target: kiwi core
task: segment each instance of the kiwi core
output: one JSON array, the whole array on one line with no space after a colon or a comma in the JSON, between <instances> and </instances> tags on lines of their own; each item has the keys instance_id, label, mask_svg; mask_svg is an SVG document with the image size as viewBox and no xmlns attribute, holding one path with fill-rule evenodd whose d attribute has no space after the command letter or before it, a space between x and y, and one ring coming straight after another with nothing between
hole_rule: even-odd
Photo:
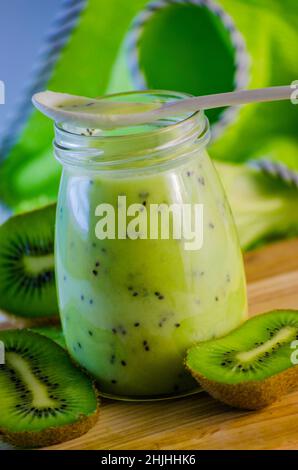
<instances>
[{"instance_id":1,"label":"kiwi core","mask_svg":"<svg viewBox=\"0 0 298 470\"><path fill-rule=\"evenodd\" d=\"M262 344L248 351L241 352L236 355L236 359L242 363L246 363L253 362L258 356L263 355L267 352L271 352L274 349L279 348L283 344L288 343L291 339L296 337L297 332L297 328L290 326L285 326L278 331L273 337Z\"/></svg>"},{"instance_id":2,"label":"kiwi core","mask_svg":"<svg viewBox=\"0 0 298 470\"><path fill-rule=\"evenodd\" d=\"M43 271L48 271L54 269L54 258L53 254L47 254L49 255L39 256L27 256L29 255L24 256L23 260L24 266L27 272L31 273L34 275L38 274Z\"/></svg>"},{"instance_id":3,"label":"kiwi core","mask_svg":"<svg viewBox=\"0 0 298 470\"><path fill-rule=\"evenodd\" d=\"M58 403L49 397L47 387L35 376L31 370L29 364L21 356L14 352L7 352L6 357L7 363L11 366L20 377L23 383L25 384L32 395L32 406L38 408L42 408L55 407Z\"/></svg>"}]
</instances>

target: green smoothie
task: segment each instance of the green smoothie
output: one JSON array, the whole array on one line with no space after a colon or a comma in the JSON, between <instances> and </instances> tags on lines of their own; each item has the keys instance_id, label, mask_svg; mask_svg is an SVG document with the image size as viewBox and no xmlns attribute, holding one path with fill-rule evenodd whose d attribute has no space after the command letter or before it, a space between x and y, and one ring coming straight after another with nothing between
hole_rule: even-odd
<instances>
[{"instance_id":1,"label":"green smoothie","mask_svg":"<svg viewBox=\"0 0 298 470\"><path fill-rule=\"evenodd\" d=\"M138 397L177 395L190 391L197 386L184 367L183 362L186 350L196 342L223 335L239 325L246 316L246 291L242 257L231 213L224 193L208 155L202 150L195 158L186 161L182 159L179 165L148 172L138 171L129 174L97 171L84 171L80 168L65 165L62 178L57 213L56 244L57 274L60 308L64 332L68 349L73 358L95 376L103 393L115 396ZM199 203L204 205L204 241L200 250L186 250L182 239L131 239L128 233L125 239L98 239L96 235L96 207L104 202L118 210L118 196L126 196L127 205L138 204L146 210L148 220L151 214L147 211L151 204L192 204Z\"/></svg>"}]
</instances>

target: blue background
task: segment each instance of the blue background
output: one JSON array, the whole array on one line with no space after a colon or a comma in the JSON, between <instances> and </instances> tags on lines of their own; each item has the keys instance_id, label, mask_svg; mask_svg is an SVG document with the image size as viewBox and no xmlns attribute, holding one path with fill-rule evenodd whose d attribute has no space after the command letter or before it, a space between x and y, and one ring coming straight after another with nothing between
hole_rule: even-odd
<instances>
[{"instance_id":1,"label":"blue background","mask_svg":"<svg viewBox=\"0 0 298 470\"><path fill-rule=\"evenodd\" d=\"M1 0L0 7L0 80L4 81L5 85L5 95L6 101L5 105L0 105L0 137L5 126L6 120L17 101L21 90L28 77L36 59L41 41L64 0Z\"/></svg>"}]
</instances>

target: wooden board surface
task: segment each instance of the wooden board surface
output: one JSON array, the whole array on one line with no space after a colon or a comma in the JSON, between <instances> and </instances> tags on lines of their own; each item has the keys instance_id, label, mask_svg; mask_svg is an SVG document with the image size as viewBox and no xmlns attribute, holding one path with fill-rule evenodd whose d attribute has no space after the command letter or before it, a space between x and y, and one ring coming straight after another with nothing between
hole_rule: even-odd
<instances>
[{"instance_id":1,"label":"wooden board surface","mask_svg":"<svg viewBox=\"0 0 298 470\"><path fill-rule=\"evenodd\" d=\"M128 450L145 449L149 450L172 449L298 449L298 391L285 397L279 402L262 411L254 412L233 410L215 401L203 393L187 398L162 402L136 403L129 403L104 400L98 424L87 434L78 439L48 448L64 450L73 449L111 449L124 449ZM272 245L246 255L245 260L248 284L249 308L250 316L272 309L283 308L298 308L298 239Z\"/></svg>"}]
</instances>

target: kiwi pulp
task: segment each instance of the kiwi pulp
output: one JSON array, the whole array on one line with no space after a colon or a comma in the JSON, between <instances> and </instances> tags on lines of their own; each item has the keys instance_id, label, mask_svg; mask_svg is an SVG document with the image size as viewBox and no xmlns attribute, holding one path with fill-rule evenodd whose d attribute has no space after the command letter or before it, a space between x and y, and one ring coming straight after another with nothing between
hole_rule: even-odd
<instances>
[{"instance_id":1,"label":"kiwi pulp","mask_svg":"<svg viewBox=\"0 0 298 470\"><path fill-rule=\"evenodd\" d=\"M98 413L98 404L97 395L92 382L81 370L75 367L66 352L50 339L28 330L8 330L0 332L0 341L5 349L5 364L0 365L0 436L6 441L21 447L34 447L47 446L77 437L84 433L96 422Z\"/></svg>"},{"instance_id":2,"label":"kiwi pulp","mask_svg":"<svg viewBox=\"0 0 298 470\"><path fill-rule=\"evenodd\" d=\"M294 350L298 336L298 311L288 310L278 310L254 317L226 336L221 338L200 343L189 350L186 359L186 366L202 387L213 397L231 406L247 409L259 409L272 403L282 396L298 387L298 368L293 360Z\"/></svg>"},{"instance_id":3,"label":"kiwi pulp","mask_svg":"<svg viewBox=\"0 0 298 470\"><path fill-rule=\"evenodd\" d=\"M40 327L36 327L30 328L30 330L39 334L47 337L65 349L66 349L66 344L62 329L60 326L42 326Z\"/></svg>"},{"instance_id":4,"label":"kiwi pulp","mask_svg":"<svg viewBox=\"0 0 298 470\"><path fill-rule=\"evenodd\" d=\"M12 217L0 227L0 310L18 316L30 318L52 317L58 314L58 308L55 281L54 256L54 234L56 205L51 205L43 208Z\"/></svg>"}]
</instances>

